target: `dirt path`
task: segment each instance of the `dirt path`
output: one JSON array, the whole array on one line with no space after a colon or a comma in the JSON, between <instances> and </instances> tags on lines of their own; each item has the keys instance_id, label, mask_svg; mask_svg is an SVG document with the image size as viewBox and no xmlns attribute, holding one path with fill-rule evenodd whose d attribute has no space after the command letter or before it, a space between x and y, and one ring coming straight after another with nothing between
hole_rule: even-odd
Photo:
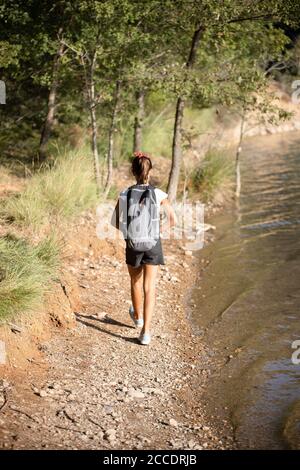
<instances>
[{"instance_id":1,"label":"dirt path","mask_svg":"<svg viewBox=\"0 0 300 470\"><path fill-rule=\"evenodd\" d=\"M54 338L42 346L44 353L42 360L31 364L29 371L13 383L2 382L2 388L7 400L0 413L0 444L2 448L25 449L59 448L70 449L180 449L223 448L232 447L230 431L217 422L218 433L205 417L205 410L197 398L207 379L206 370L209 352L202 348L199 339L193 335L186 320L185 305L187 289L191 286L196 274L193 258L186 258L177 244L170 242L164 247L168 266L162 268L159 275L156 312L153 327L154 339L149 347L140 346L137 342L138 331L134 328L127 312L130 304L129 281L120 246L115 247L115 254L95 253L91 250L84 256L70 256L67 269L75 275L82 292L83 309L75 314L77 319L76 327Z\"/></svg>"}]
</instances>

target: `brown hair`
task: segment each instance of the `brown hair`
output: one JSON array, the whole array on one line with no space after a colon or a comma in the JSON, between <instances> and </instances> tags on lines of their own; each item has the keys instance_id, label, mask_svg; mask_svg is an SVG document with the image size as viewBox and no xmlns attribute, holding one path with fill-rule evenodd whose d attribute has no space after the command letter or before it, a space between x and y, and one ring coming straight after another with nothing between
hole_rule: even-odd
<instances>
[{"instance_id":1,"label":"brown hair","mask_svg":"<svg viewBox=\"0 0 300 470\"><path fill-rule=\"evenodd\" d=\"M132 161L132 172L136 179L139 184L145 184L147 181L149 173L152 168L152 163L150 158L148 155L141 152L136 152Z\"/></svg>"}]
</instances>

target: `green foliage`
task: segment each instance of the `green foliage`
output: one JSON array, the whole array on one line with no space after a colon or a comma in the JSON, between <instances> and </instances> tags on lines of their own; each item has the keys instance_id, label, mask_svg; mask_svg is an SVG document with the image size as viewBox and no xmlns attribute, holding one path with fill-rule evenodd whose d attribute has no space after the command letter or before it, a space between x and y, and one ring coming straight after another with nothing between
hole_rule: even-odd
<instances>
[{"instance_id":1,"label":"green foliage","mask_svg":"<svg viewBox=\"0 0 300 470\"><path fill-rule=\"evenodd\" d=\"M190 106L185 109L185 113L183 121L183 146L189 148L192 141L196 139L200 135L208 133L212 129L215 123L215 117L216 115L214 107L199 109Z\"/></svg>"},{"instance_id":2,"label":"green foliage","mask_svg":"<svg viewBox=\"0 0 300 470\"><path fill-rule=\"evenodd\" d=\"M284 31L285 24L295 29L299 16L297 2L274 0L271 9L268 1L253 2L206 0L149 0L141 2L106 0L101 2L60 0L51 2L32 0L26 2L3 0L0 7L1 30L0 35L0 62L7 87L7 106L0 108L2 126L0 144L1 157L23 160L28 164L36 157L40 134L45 116L49 89L53 76L53 59L62 40L66 46L60 61L56 116L52 136L65 140L68 127L72 125L87 126L89 121L88 90L89 75L93 54L96 53L93 77L99 133L99 153L103 160L107 150L107 133L111 116L115 81L121 79L122 103L117 121L116 155L121 158L131 152L132 138L130 134L135 112L135 92L142 87L147 95L157 91L169 103L173 103L179 94L200 109L219 104L240 109L260 109L265 112L267 106L262 107L253 97L256 93L264 93L268 83L265 72L269 65L283 56L291 45ZM173 128L171 116L155 117L156 102L149 103L144 129L144 144L151 153L169 155ZM200 25L203 31L197 51L197 56L192 69L184 66L189 53L194 30ZM294 67L299 65L298 51L296 43Z\"/></svg>"},{"instance_id":3,"label":"green foliage","mask_svg":"<svg viewBox=\"0 0 300 470\"><path fill-rule=\"evenodd\" d=\"M42 169L30 179L25 190L21 194L11 197L4 202L2 209L2 217L15 222L20 225L31 226L37 228L54 219L63 220L79 213L86 208L96 203L96 190L93 173L92 162L90 155L79 152L69 152L58 155L51 167L47 167Z\"/></svg>"},{"instance_id":4,"label":"green foliage","mask_svg":"<svg viewBox=\"0 0 300 470\"><path fill-rule=\"evenodd\" d=\"M190 188L192 192L196 191L200 193L201 199L205 202L213 200L217 193L218 192L227 192L230 190L234 173L234 166L232 156L223 152L215 150L209 150L206 154L199 168L195 169L190 178Z\"/></svg>"},{"instance_id":5,"label":"green foliage","mask_svg":"<svg viewBox=\"0 0 300 470\"><path fill-rule=\"evenodd\" d=\"M167 158L171 158L172 146L172 137L174 122L174 114L175 104L169 101L159 93L153 91L149 96L146 108L149 109L144 120L143 139L143 150L153 156L162 156ZM186 109L183 125L183 138L185 146L189 148L191 140L204 133L208 132L214 123L215 113L213 108L205 109L199 109L188 106ZM128 119L120 122L115 144L115 153L117 157L117 164L127 159L132 153L133 131L133 119Z\"/></svg>"},{"instance_id":6,"label":"green foliage","mask_svg":"<svg viewBox=\"0 0 300 470\"><path fill-rule=\"evenodd\" d=\"M12 236L8 236L0 238L0 260L1 264L0 281L0 318L1 320L17 313L28 311L40 307L46 289L49 289L49 283L56 277L60 262L60 254L61 244L55 235L52 234L34 247L23 239L19 239Z\"/></svg>"},{"instance_id":7,"label":"green foliage","mask_svg":"<svg viewBox=\"0 0 300 470\"><path fill-rule=\"evenodd\" d=\"M0 41L0 68L6 68L13 64L16 64L18 60L18 55L20 51L20 45L13 45L6 41Z\"/></svg>"},{"instance_id":8,"label":"green foliage","mask_svg":"<svg viewBox=\"0 0 300 470\"><path fill-rule=\"evenodd\" d=\"M145 124L143 138L143 150L154 156L156 155L161 156L170 157L171 153L173 122L173 116L172 109L170 106L165 108L159 113L149 113L145 121Z\"/></svg>"}]
</instances>

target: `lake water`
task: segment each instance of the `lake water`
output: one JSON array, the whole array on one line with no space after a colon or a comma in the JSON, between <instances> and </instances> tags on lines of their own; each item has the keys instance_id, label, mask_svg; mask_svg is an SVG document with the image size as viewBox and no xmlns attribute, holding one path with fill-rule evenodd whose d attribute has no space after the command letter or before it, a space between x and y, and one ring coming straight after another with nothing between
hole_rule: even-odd
<instances>
[{"instance_id":1,"label":"lake water","mask_svg":"<svg viewBox=\"0 0 300 470\"><path fill-rule=\"evenodd\" d=\"M203 341L213 350L215 366L206 395L209 409L228 416L234 425L236 442L240 448L275 449L300 448L300 364L292 364L292 342L300 339L300 135L290 134L253 138L245 143L241 159L242 192L239 202L230 210L211 218L209 222L217 226L216 241L204 248L199 255L201 278L193 293L198 308L193 313L192 320Z\"/></svg>"}]
</instances>

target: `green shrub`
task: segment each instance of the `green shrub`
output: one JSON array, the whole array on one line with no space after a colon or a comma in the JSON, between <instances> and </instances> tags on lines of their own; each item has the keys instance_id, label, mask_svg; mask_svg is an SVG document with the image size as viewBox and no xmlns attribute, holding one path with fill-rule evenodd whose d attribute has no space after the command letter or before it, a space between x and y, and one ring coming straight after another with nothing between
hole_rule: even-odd
<instances>
[{"instance_id":1,"label":"green shrub","mask_svg":"<svg viewBox=\"0 0 300 470\"><path fill-rule=\"evenodd\" d=\"M191 178L191 187L192 191L200 192L202 198L205 202L213 200L217 192L227 192L230 190L234 173L234 167L233 160L231 156L220 151L214 150L209 150L201 162L201 166L193 171Z\"/></svg>"},{"instance_id":2,"label":"green shrub","mask_svg":"<svg viewBox=\"0 0 300 470\"><path fill-rule=\"evenodd\" d=\"M44 167L30 179L25 189L18 195L8 198L4 203L1 211L3 216L7 219L14 221L18 224L27 226L40 227L50 218L55 217L66 218L77 214L86 208L96 203L96 186L94 180L92 157L84 155L78 152L69 152L58 156L51 167Z\"/></svg>"},{"instance_id":3,"label":"green shrub","mask_svg":"<svg viewBox=\"0 0 300 470\"><path fill-rule=\"evenodd\" d=\"M4 319L14 314L27 311L39 307L42 301L43 295L49 287L49 282L56 277L60 262L60 255L61 245L56 236L52 234L35 246L30 245L26 240L20 239L13 236L7 236L0 238L0 263L1 267L0 276L0 319Z\"/></svg>"}]
</instances>

